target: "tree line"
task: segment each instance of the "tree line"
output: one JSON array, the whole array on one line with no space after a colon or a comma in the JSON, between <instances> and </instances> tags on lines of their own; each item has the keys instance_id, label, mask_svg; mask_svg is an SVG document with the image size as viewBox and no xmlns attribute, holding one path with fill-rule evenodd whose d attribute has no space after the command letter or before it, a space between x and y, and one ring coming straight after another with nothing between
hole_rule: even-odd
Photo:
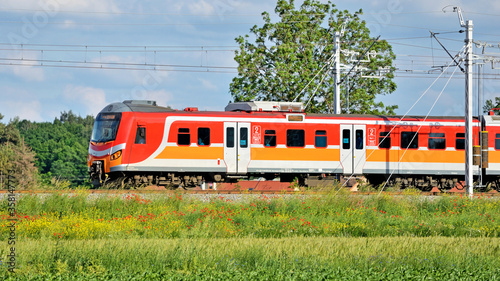
<instances>
[{"instance_id":1,"label":"tree line","mask_svg":"<svg viewBox=\"0 0 500 281\"><path fill-rule=\"evenodd\" d=\"M0 176L2 184L1 188L6 188L6 175L10 174L15 180L16 188L24 189L35 188L42 186L52 185L56 182L64 183L68 186L75 186L88 184L87 162L88 146L94 121L94 116L79 117L71 111L62 113L60 117L51 122L36 122L15 118L6 125L0 122ZM0 121L4 118L0 114Z\"/></svg>"}]
</instances>

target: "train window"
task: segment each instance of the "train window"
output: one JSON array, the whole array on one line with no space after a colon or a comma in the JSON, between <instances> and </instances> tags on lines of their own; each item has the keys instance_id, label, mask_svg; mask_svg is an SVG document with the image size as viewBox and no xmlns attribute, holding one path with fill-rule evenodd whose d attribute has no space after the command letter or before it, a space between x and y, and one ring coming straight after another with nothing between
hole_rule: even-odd
<instances>
[{"instance_id":1,"label":"train window","mask_svg":"<svg viewBox=\"0 0 500 281\"><path fill-rule=\"evenodd\" d=\"M91 141L99 143L103 143L115 140L119 126L121 118L121 113L115 113L111 114L107 113L98 114L96 119L94 125L91 138Z\"/></svg>"},{"instance_id":2,"label":"train window","mask_svg":"<svg viewBox=\"0 0 500 281\"><path fill-rule=\"evenodd\" d=\"M287 146L290 147L304 147L305 145L305 135L304 130L287 130Z\"/></svg>"},{"instance_id":3,"label":"train window","mask_svg":"<svg viewBox=\"0 0 500 281\"><path fill-rule=\"evenodd\" d=\"M414 149L418 148L418 132L401 132L401 148L407 148Z\"/></svg>"},{"instance_id":4,"label":"train window","mask_svg":"<svg viewBox=\"0 0 500 281\"><path fill-rule=\"evenodd\" d=\"M135 144L145 144L146 142L146 128L144 127L138 127L136 133Z\"/></svg>"},{"instance_id":5,"label":"train window","mask_svg":"<svg viewBox=\"0 0 500 281\"><path fill-rule=\"evenodd\" d=\"M276 145L276 135L275 130L265 130L264 139L264 145L267 147L275 147Z\"/></svg>"},{"instance_id":6,"label":"train window","mask_svg":"<svg viewBox=\"0 0 500 281\"><path fill-rule=\"evenodd\" d=\"M235 144L235 140L234 127L227 127L226 130L226 147L231 148L233 148Z\"/></svg>"},{"instance_id":7,"label":"train window","mask_svg":"<svg viewBox=\"0 0 500 281\"><path fill-rule=\"evenodd\" d=\"M390 132L380 132L379 135L379 148L391 148L391 141Z\"/></svg>"},{"instance_id":8,"label":"train window","mask_svg":"<svg viewBox=\"0 0 500 281\"><path fill-rule=\"evenodd\" d=\"M206 146L210 145L210 129L208 128L198 128L198 145L202 146Z\"/></svg>"},{"instance_id":9,"label":"train window","mask_svg":"<svg viewBox=\"0 0 500 281\"><path fill-rule=\"evenodd\" d=\"M465 133L458 133L456 134L456 138L455 145L456 149L465 149Z\"/></svg>"},{"instance_id":10,"label":"train window","mask_svg":"<svg viewBox=\"0 0 500 281\"><path fill-rule=\"evenodd\" d=\"M500 150L500 134L496 134L495 139L495 149Z\"/></svg>"},{"instance_id":11,"label":"train window","mask_svg":"<svg viewBox=\"0 0 500 281\"><path fill-rule=\"evenodd\" d=\"M446 144L445 133L429 133L428 146L429 149L444 149L446 148Z\"/></svg>"},{"instance_id":12,"label":"train window","mask_svg":"<svg viewBox=\"0 0 500 281\"><path fill-rule=\"evenodd\" d=\"M190 145L190 133L189 128L180 128L178 129L177 144L180 145Z\"/></svg>"},{"instance_id":13,"label":"train window","mask_svg":"<svg viewBox=\"0 0 500 281\"><path fill-rule=\"evenodd\" d=\"M247 148L248 146L248 128L240 128L240 147L243 148Z\"/></svg>"},{"instance_id":14,"label":"train window","mask_svg":"<svg viewBox=\"0 0 500 281\"><path fill-rule=\"evenodd\" d=\"M342 148L345 149L350 149L350 130L348 129L344 129L342 135Z\"/></svg>"},{"instance_id":15,"label":"train window","mask_svg":"<svg viewBox=\"0 0 500 281\"><path fill-rule=\"evenodd\" d=\"M323 148L327 147L327 136L326 131L322 130L317 130L315 134L315 147L319 148Z\"/></svg>"},{"instance_id":16,"label":"train window","mask_svg":"<svg viewBox=\"0 0 500 281\"><path fill-rule=\"evenodd\" d=\"M356 137L356 149L363 149L363 130L357 130L355 131Z\"/></svg>"}]
</instances>

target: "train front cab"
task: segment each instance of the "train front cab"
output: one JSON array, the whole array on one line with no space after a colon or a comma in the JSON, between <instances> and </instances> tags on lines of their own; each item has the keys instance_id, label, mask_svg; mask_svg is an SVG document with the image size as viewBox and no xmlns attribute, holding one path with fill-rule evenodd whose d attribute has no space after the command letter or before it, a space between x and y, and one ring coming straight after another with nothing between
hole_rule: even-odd
<instances>
[{"instance_id":1,"label":"train front cab","mask_svg":"<svg viewBox=\"0 0 500 281\"><path fill-rule=\"evenodd\" d=\"M88 158L89 175L94 186L100 185L102 181L106 180L106 175L110 173L112 167L120 165L123 153L127 143L118 141L119 136L118 134L122 117L122 113L118 112L100 112L96 118L90 142Z\"/></svg>"}]
</instances>

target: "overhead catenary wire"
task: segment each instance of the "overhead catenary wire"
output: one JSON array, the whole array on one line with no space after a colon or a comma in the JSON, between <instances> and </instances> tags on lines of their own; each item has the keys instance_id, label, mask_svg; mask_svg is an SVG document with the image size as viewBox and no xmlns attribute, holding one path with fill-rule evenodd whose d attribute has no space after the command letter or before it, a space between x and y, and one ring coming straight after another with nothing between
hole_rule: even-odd
<instances>
[{"instance_id":1,"label":"overhead catenary wire","mask_svg":"<svg viewBox=\"0 0 500 281\"><path fill-rule=\"evenodd\" d=\"M447 81L443 87L443 88L439 94L436 98L433 104L424 118L422 122L425 122L429 116L436 104L439 99L448 85L451 79L451 76ZM380 195L382 191L383 191L390 180L396 169L395 167L391 172L389 176L382 187L380 193L379 191L379 195ZM414 134L409 144L413 143L413 142L423 125L421 124L418 128L416 134ZM400 158L399 157L398 163L400 163L403 158L408 150L408 146L404 151ZM454 70L453 73L457 72L456 71L459 67L460 66L456 65ZM392 131L394 129L391 129L391 133Z\"/></svg>"},{"instance_id":2,"label":"overhead catenary wire","mask_svg":"<svg viewBox=\"0 0 500 281\"><path fill-rule=\"evenodd\" d=\"M91 69L114 70L148 70L166 72L183 72L206 73L232 73L230 74L236 73L230 71L212 70L206 69L208 70L194 70L172 69L149 69L134 67L129 68L125 68L105 66L87 66L81 65L83 66L67 65L52 65L48 64L38 65L20 64L4 63L0 63L0 65L7 66L12 66L35 67L39 67L60 68L64 68L87 69ZM199 68L205 68L204 66Z\"/></svg>"},{"instance_id":3,"label":"overhead catenary wire","mask_svg":"<svg viewBox=\"0 0 500 281\"><path fill-rule=\"evenodd\" d=\"M321 85L328 74L329 73L324 73L321 80L318 84L317 86L311 95L307 103L304 108L307 108L310 103L314 97L317 91Z\"/></svg>"},{"instance_id":4,"label":"overhead catenary wire","mask_svg":"<svg viewBox=\"0 0 500 281\"><path fill-rule=\"evenodd\" d=\"M125 15L126 16L180 16L184 17L186 16L199 17L201 16L206 17L221 17L220 13L177 13L145 12L135 12L113 11L87 11L65 10L59 10L58 8L57 13L60 14L79 14L100 15L121 16ZM41 9L13 8L0 8L0 12L28 12L32 13L41 12L47 12L47 10ZM223 17L262 17L261 13L250 14L240 13L233 13L225 12ZM443 11L436 10L431 11L400 12L399 11L398 15L412 15L425 14L440 13ZM270 14L271 17L284 17L292 15L321 16L325 14L321 14L305 13L304 14L298 13L292 14L284 14L280 15ZM379 15L377 12L373 13L368 12L364 12L360 15L366 16L375 15Z\"/></svg>"},{"instance_id":5,"label":"overhead catenary wire","mask_svg":"<svg viewBox=\"0 0 500 281\"><path fill-rule=\"evenodd\" d=\"M216 13L211 14L207 13L187 13L147 12L149 11L141 12L125 12L118 9L113 10L115 11L96 11L60 10L56 11L59 13L92 14L117 15L136 15L140 16L147 15L153 15L164 16L169 15L176 16L174 15L185 16L220 16ZM11 7L13 8L3 7L5 8L0 8L0 12L48 12L43 9L21 8ZM442 10L426 10L424 11L398 12L399 15L408 15L431 14L439 14L443 12ZM238 17L243 16L262 16L261 13L229 13L225 12L223 16L234 16ZM492 16L498 17L500 14L489 13L474 11L469 11L466 13L470 14ZM379 12L363 12L362 15L379 15ZM306 13L298 15L306 15L319 16L324 14L318 14ZM284 16L289 15L293 15L291 14L284 14Z\"/></svg>"},{"instance_id":6,"label":"overhead catenary wire","mask_svg":"<svg viewBox=\"0 0 500 281\"><path fill-rule=\"evenodd\" d=\"M119 45L115 46L109 45L86 45L42 44L19 44L15 48L6 50L21 51L21 58L16 58L8 57L0 59L5 60L24 60L40 64L49 62L53 63L66 64L71 63L76 64L87 63L91 64L96 62L89 58L89 54L95 53L100 56L104 53L121 52L150 53L155 55L154 64L140 64L141 66L162 67L200 67L199 65L195 66L174 64L167 64L157 63L157 53L163 52L158 48L167 48L166 52L204 52L206 57L208 52L217 51L233 51L236 49L224 49L227 47L235 47L233 46L159 46L150 47L146 46L127 46ZM411 73L413 78L417 74L425 76L434 75L433 70L433 64L421 60L417 60L423 63L415 63L413 57L418 58L433 57L431 56L404 54L396 54L398 58L394 61L395 71L395 77L409 77L405 74ZM62 51L66 53L74 52L85 52L85 58L83 61L71 60L28 59L23 56L28 52L38 52L43 53L46 58L48 53ZM132 62L104 62L99 58L99 63L118 65L131 66L136 66L139 64ZM237 66L200 66L204 68L216 68L237 69ZM69 46L69 48L78 48L78 50L66 49L50 49L49 46ZM499 75L495 73L485 73L486 79L493 79ZM23 46L47 46L47 48L39 49L28 49ZM416 69L415 67L420 65L430 67L425 69ZM171 48L176 48L180 47L183 49L177 50L171 50ZM88 47L98 47L99 49L92 50ZM411 61L411 64L405 64L404 61ZM435 58L446 58L443 56L435 56ZM10 45L7 43L0 43L0 45ZM129 47L132 50L125 50ZM495 53L490 56L495 57ZM209 49L211 48L220 48L218 49ZM114 69L120 69L115 66ZM500 57L499 53L496 57ZM115 51L113 48L117 48ZM30 67L32 64L28 64Z\"/></svg>"},{"instance_id":7,"label":"overhead catenary wire","mask_svg":"<svg viewBox=\"0 0 500 281\"><path fill-rule=\"evenodd\" d=\"M454 62L455 62L457 66L459 66L462 72L465 73L465 69L462 67L461 67L459 62L457 61L456 61L455 57L450 54L450 53L446 48L439 40L436 36L436 33L430 31L432 37L436 40L449 56L453 61Z\"/></svg>"},{"instance_id":8,"label":"overhead catenary wire","mask_svg":"<svg viewBox=\"0 0 500 281\"><path fill-rule=\"evenodd\" d=\"M400 119L391 129L387 135L382 139L382 141L386 139L387 137L409 113L420 101L434 85L441 77L443 74L442 72L429 86L420 96L406 112ZM336 193L338 193L347 183L352 177L353 177L354 173L354 171L348 178L339 188ZM368 159L373 154L375 150L374 150L364 159ZM453 62L451 62L447 65L446 70L450 67ZM443 89L444 92L444 88L449 84L450 78ZM465 49L465 45L460 52L460 53ZM363 156L362 157L366 156L366 151L365 151ZM426 118L429 116L430 110L426 117ZM437 101L436 100L433 106L435 105ZM402 160L400 158L398 162ZM440 96L442 92L441 92L439 96ZM395 170L394 168L393 173Z\"/></svg>"},{"instance_id":9,"label":"overhead catenary wire","mask_svg":"<svg viewBox=\"0 0 500 281\"><path fill-rule=\"evenodd\" d=\"M0 56L0 61L30 62L34 64L22 64L28 66L35 66L39 64L46 63L76 64L87 64L91 65L95 64L100 65L109 65L132 66L136 66L159 67L166 67L189 68L203 68L226 69L231 69L235 70L238 68L235 66L221 66L199 65L190 65L170 64L144 63L122 62L116 62L94 61L87 61L89 60L81 61L58 60L38 59L30 59L22 58L24 59L1 58ZM125 70L128 68L122 68Z\"/></svg>"},{"instance_id":10,"label":"overhead catenary wire","mask_svg":"<svg viewBox=\"0 0 500 281\"><path fill-rule=\"evenodd\" d=\"M147 70L156 69L160 71L176 71L176 68L209 69L228 70L223 72L219 71L211 71L214 73L232 73L237 74L237 66L198 65L180 64L164 64L155 62L153 63L125 62L107 61L100 59L96 59L92 60L87 57L80 61L76 60L62 60L40 59L18 58L0 57L0 61L5 61L10 63L3 63L0 65L34 67L34 66L43 67L56 67L63 65L67 68L92 68L97 65L102 69L127 70ZM422 69L408 68L402 65L395 64L394 77L405 78L421 78L428 79L439 74L443 74L445 76L452 74L442 69ZM500 78L500 73L484 73L482 79L491 80ZM309 81L309 85L322 71L317 71L313 80ZM304 76L313 75L299 72L293 72ZM270 71L263 68L259 68L258 71ZM208 72L205 70L201 71L195 70L192 72ZM189 72L189 70L184 70L181 72ZM462 79L458 78L452 77L452 79ZM162 67L170 69L162 69ZM324 67L328 66L325 63ZM370 72L370 70L365 71Z\"/></svg>"},{"instance_id":11,"label":"overhead catenary wire","mask_svg":"<svg viewBox=\"0 0 500 281\"><path fill-rule=\"evenodd\" d=\"M68 53L72 52L79 53L85 53L85 62L89 54L96 53L100 56L104 53L135 53L154 54L154 59L155 63L147 66L157 67L161 67L162 63L156 63L157 59L156 55L160 53L185 52L204 52L206 56L210 52L233 52L237 51L238 46L231 45L225 46L221 45L217 46L184 46L180 45L176 46L162 46L118 45L114 46L110 45L73 44L38 44L34 43L20 44L0 43L0 45L11 46L14 48L4 48L0 49L4 51L22 51L21 58L23 59L26 52L38 52L43 53L45 57L51 57L46 54L61 52ZM396 54L396 58L394 62L398 69L395 72L395 77L404 78L409 76L402 73L412 73L411 77L422 78L427 77L415 77L416 73L422 70L413 69L417 65L427 66L426 62L420 63L413 63L407 66L397 62L407 60L412 57L419 58L426 57L422 55L404 54ZM394 42L390 44L400 44L406 46L418 48L426 48L434 50L434 48L412 44L408 44L399 42ZM423 37L415 36L417 37L390 38L384 39L391 41L414 39L418 39ZM218 68L237 69L230 66L223 66L219 67L213 66L203 66L203 68ZM194 66L188 66L164 64L167 67L196 67ZM435 74L430 73L419 73L425 76L431 76ZM60 60L57 62L53 59L52 63L67 63ZM113 64L120 65L120 62L109 62L108 64ZM498 74L485 74L496 78ZM134 65L134 63L123 63L123 65ZM43 47L41 48L26 48L26 46L35 47ZM111 69L121 69L118 66ZM46 62L36 61L41 64ZM450 33L457 31L445 31ZM16 65L14 64L3 64L6 65ZM74 68L81 68L79 65ZM495 78L485 78L489 80ZM430 56L434 58L438 56ZM80 64L78 61L74 63ZM128 68L123 69L128 70Z\"/></svg>"},{"instance_id":12,"label":"overhead catenary wire","mask_svg":"<svg viewBox=\"0 0 500 281\"><path fill-rule=\"evenodd\" d=\"M331 65L332 62L334 58L335 54L333 54L322 67L318 70L314 76L303 88L295 97L293 100L294 103L296 100L314 80L324 69L327 66ZM323 81L324 77L323 79L320 81Z\"/></svg>"},{"instance_id":13,"label":"overhead catenary wire","mask_svg":"<svg viewBox=\"0 0 500 281\"><path fill-rule=\"evenodd\" d=\"M172 17L178 17L217 18L223 17L228 18L255 17L260 21L262 21L262 13L233 13L225 10L223 14L216 11L209 13L205 12L201 13L169 12L164 13L155 11L151 12L146 10L141 12L135 11L131 12L127 11L123 11L116 7L113 7L113 10L64 10L57 6L54 10L48 9L43 9L21 8L23 7L0 8L0 13L50 13L58 16L70 14L91 15L107 15L111 16L103 20L112 18L116 21L116 16L136 16L141 17L148 16L148 19L155 16L163 17L167 16ZM72 25L112 25L116 26L123 25L127 26L134 25L225 25L230 26L236 24L256 24L255 22L251 23L235 23L226 21L215 23L211 22L195 23L160 23L156 22L148 23L104 23L92 22L80 23L69 20L61 22L48 22L45 24ZM395 15L415 15L424 14L443 13L439 10L399 12ZM389 22L384 22L383 26L391 26L412 29L429 30L429 27L393 24ZM469 14L488 16L500 16L500 14L468 11ZM378 16L379 12L364 12L358 15L367 18L370 16ZM270 17L278 20L291 14L276 15L271 13ZM482 35L500 37L500 35L496 34L476 32L476 35ZM369 19L365 19L366 23L381 25L380 21L374 21ZM22 21L2 21L6 23L26 24ZM324 14L317 14L305 13L306 16L318 16ZM437 31L447 31L445 30L433 28ZM298 23L290 21L291 24ZM311 21L300 21L302 22L310 22ZM302 15L294 13L293 15Z\"/></svg>"},{"instance_id":14,"label":"overhead catenary wire","mask_svg":"<svg viewBox=\"0 0 500 281\"><path fill-rule=\"evenodd\" d=\"M199 25L225 25L230 26L235 25L254 25L258 22L201 22L193 23L177 22L173 23L161 22L138 23L126 22L85 22L65 21L59 22L49 21L44 24L54 25L95 26L166 26ZM193 13L168 13L146 12L136 13L138 12L98 11L68 11L58 10L57 14L71 13L88 14L128 15L153 16L168 16L219 17L222 15L218 13L205 13L201 14ZM259 22L262 21L262 14L238 14L224 13L224 17L245 17L252 16L259 17ZM401 25L388 23L384 23L385 26L392 26L413 29L428 30L430 27L422 27L405 25ZM0 11L37 12L47 12L46 10L40 9L0 9ZM2 20L0 23L11 24L26 24L22 21L8 20ZM287 24L306 23L316 21L316 19L310 19L312 20L300 21L289 21L283 22ZM439 11L428 11L426 12L402 12L397 14L412 14L435 13L439 13ZM278 16L279 15L269 15L278 19L288 16L287 14ZM366 23L381 24L377 21L365 20ZM314 14L306 13L307 16L319 16L324 14ZM378 13L364 13L363 16L375 15ZM436 29L435 30L445 31L447 30Z\"/></svg>"}]
</instances>

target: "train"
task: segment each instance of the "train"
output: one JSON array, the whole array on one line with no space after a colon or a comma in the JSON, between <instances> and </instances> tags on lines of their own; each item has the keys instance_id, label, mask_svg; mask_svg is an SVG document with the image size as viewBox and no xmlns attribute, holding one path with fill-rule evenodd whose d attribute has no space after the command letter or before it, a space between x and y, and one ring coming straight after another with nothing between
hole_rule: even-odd
<instances>
[{"instance_id":1,"label":"train","mask_svg":"<svg viewBox=\"0 0 500 281\"><path fill-rule=\"evenodd\" d=\"M94 186L98 187L108 181L142 185L192 188L207 182L220 183L252 178L263 178L269 180L296 181L305 186L315 185L329 181L343 182L352 177L362 178L375 185L387 182L402 188L414 187L427 191L435 187L445 191L459 185L464 180L465 160L465 130L463 117L433 116L392 116L349 114L321 114L305 113L303 104L299 102L254 101L229 103L223 111L201 111L194 107L177 110L157 105L156 101L144 100L128 100L107 105L96 117L90 142L87 162L90 177ZM500 189L500 116L491 113L473 118L474 179L483 183L482 188Z\"/></svg>"}]
</instances>

